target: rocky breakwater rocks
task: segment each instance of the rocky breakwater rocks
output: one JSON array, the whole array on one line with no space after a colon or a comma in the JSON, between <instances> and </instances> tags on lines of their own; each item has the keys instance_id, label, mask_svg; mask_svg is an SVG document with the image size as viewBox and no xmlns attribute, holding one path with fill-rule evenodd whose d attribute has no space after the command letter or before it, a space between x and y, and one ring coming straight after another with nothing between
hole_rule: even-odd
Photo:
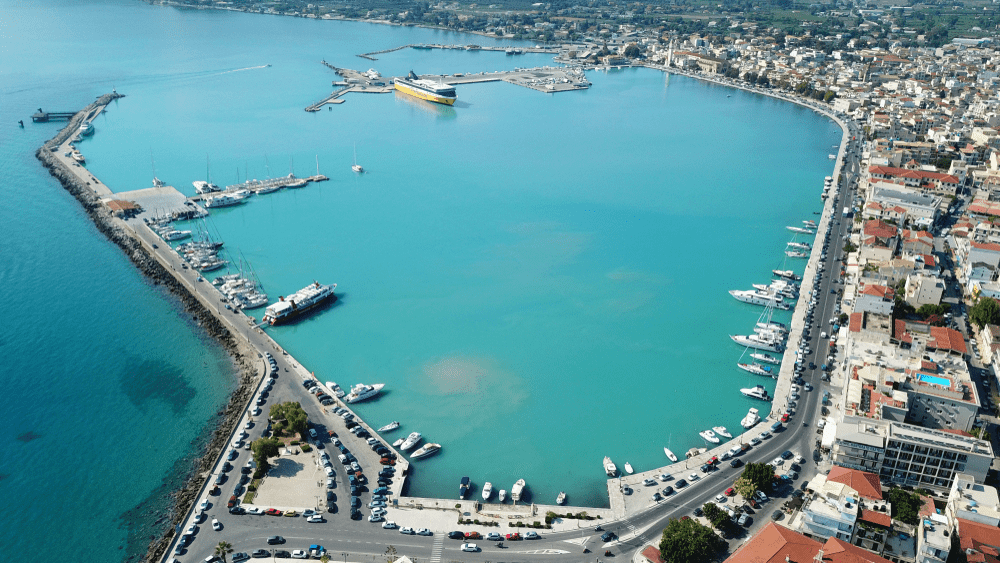
<instances>
[{"instance_id":1,"label":"rocky breakwater rocks","mask_svg":"<svg viewBox=\"0 0 1000 563\"><path fill-rule=\"evenodd\" d=\"M181 523L198 499L215 464L247 407L255 389L264 375L263 362L259 361L259 353L234 336L224 324L208 309L132 236L126 225L112 214L86 182L79 177L54 155L51 148L59 145L76 132L81 121L95 110L122 95L107 94L77 113L68 125L36 152L36 156L65 189L77 199L96 226L108 239L120 247L125 254L153 284L165 286L183 305L186 311L208 334L219 342L231 357L239 377L239 383L225 408L217 413L219 422L195 465L184 478L184 485L172 494L173 502L171 513L160 519L162 531L160 536L152 541L142 561L151 563L160 559L173 537L175 525Z\"/></svg>"}]
</instances>

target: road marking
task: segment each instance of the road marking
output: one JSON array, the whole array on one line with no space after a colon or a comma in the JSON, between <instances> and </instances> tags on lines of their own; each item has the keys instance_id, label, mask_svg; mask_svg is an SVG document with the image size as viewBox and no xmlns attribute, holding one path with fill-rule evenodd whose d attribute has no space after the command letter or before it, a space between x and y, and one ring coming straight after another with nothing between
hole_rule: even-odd
<instances>
[{"instance_id":1,"label":"road marking","mask_svg":"<svg viewBox=\"0 0 1000 563\"><path fill-rule=\"evenodd\" d=\"M552 555L569 554L569 551L554 549L539 549L541 550L518 551L510 553L524 554L545 555Z\"/></svg>"},{"instance_id":2,"label":"road marking","mask_svg":"<svg viewBox=\"0 0 1000 563\"><path fill-rule=\"evenodd\" d=\"M584 545L590 538L585 536L583 537L574 538L563 540L565 543L569 543L579 545Z\"/></svg>"},{"instance_id":3,"label":"road marking","mask_svg":"<svg viewBox=\"0 0 1000 563\"><path fill-rule=\"evenodd\" d=\"M437 535L435 538L430 559L431 563L440 563L443 546L444 535Z\"/></svg>"}]
</instances>

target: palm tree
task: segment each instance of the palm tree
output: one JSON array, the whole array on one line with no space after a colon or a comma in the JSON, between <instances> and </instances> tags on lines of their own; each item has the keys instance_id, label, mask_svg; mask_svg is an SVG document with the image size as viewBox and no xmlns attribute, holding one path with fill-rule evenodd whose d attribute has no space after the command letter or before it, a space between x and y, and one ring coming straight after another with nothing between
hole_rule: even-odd
<instances>
[{"instance_id":1,"label":"palm tree","mask_svg":"<svg viewBox=\"0 0 1000 563\"><path fill-rule=\"evenodd\" d=\"M233 548L231 544L222 540L215 548L214 554L222 558L223 563L225 563L227 554L233 553Z\"/></svg>"}]
</instances>

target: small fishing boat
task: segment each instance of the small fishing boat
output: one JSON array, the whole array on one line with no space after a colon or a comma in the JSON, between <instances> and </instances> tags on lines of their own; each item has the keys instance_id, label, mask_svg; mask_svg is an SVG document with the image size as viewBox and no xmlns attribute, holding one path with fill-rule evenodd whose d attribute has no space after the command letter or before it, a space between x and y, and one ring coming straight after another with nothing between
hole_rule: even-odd
<instances>
[{"instance_id":1,"label":"small fishing boat","mask_svg":"<svg viewBox=\"0 0 1000 563\"><path fill-rule=\"evenodd\" d=\"M378 429L379 432L388 432L399 428L400 424L398 421L394 421Z\"/></svg>"},{"instance_id":2,"label":"small fishing boat","mask_svg":"<svg viewBox=\"0 0 1000 563\"><path fill-rule=\"evenodd\" d=\"M666 447L664 447L664 452L667 457L673 462L677 462L678 458L676 456L671 450Z\"/></svg>"},{"instance_id":3,"label":"small fishing boat","mask_svg":"<svg viewBox=\"0 0 1000 563\"><path fill-rule=\"evenodd\" d=\"M506 490L501 489L498 493L498 496L499 502L503 503L506 499L506 494L507 494Z\"/></svg>"},{"instance_id":4,"label":"small fishing boat","mask_svg":"<svg viewBox=\"0 0 1000 563\"><path fill-rule=\"evenodd\" d=\"M565 504L566 497L566 493L561 491L558 495L556 501L557 505L561 505Z\"/></svg>"},{"instance_id":5,"label":"small fishing boat","mask_svg":"<svg viewBox=\"0 0 1000 563\"><path fill-rule=\"evenodd\" d=\"M511 490L511 498L515 503L521 499L521 494L526 484L525 479L520 479L516 481Z\"/></svg>"},{"instance_id":6,"label":"small fishing boat","mask_svg":"<svg viewBox=\"0 0 1000 563\"><path fill-rule=\"evenodd\" d=\"M610 458L611 457L606 456L603 461L603 466L606 473L609 477L615 477L617 474L617 468Z\"/></svg>"},{"instance_id":7,"label":"small fishing boat","mask_svg":"<svg viewBox=\"0 0 1000 563\"><path fill-rule=\"evenodd\" d=\"M482 497L484 501L489 500L492 494L492 487L493 487L491 482L485 482L482 492Z\"/></svg>"},{"instance_id":8,"label":"small fishing boat","mask_svg":"<svg viewBox=\"0 0 1000 563\"><path fill-rule=\"evenodd\" d=\"M633 474L634 472L633 468L629 462L625 462L624 467L627 473L629 474Z\"/></svg>"},{"instance_id":9,"label":"small fishing boat","mask_svg":"<svg viewBox=\"0 0 1000 563\"><path fill-rule=\"evenodd\" d=\"M713 431L718 435L722 436L726 438L732 438L732 435L727 431L726 427L722 426L713 427Z\"/></svg>"}]
</instances>

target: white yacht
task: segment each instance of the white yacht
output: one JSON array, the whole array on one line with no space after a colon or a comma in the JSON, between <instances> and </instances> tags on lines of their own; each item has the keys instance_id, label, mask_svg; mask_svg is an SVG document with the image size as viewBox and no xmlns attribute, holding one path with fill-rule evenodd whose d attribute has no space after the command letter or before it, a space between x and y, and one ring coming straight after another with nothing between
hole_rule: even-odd
<instances>
[{"instance_id":1,"label":"white yacht","mask_svg":"<svg viewBox=\"0 0 1000 563\"><path fill-rule=\"evenodd\" d=\"M618 471L616 466L608 456L606 456L603 461L603 466L606 473L609 477L615 477Z\"/></svg>"},{"instance_id":2,"label":"white yacht","mask_svg":"<svg viewBox=\"0 0 1000 563\"><path fill-rule=\"evenodd\" d=\"M397 448L401 446L404 442L407 439L403 438L400 438L395 441L394 441L392 445Z\"/></svg>"},{"instance_id":3,"label":"white yacht","mask_svg":"<svg viewBox=\"0 0 1000 563\"><path fill-rule=\"evenodd\" d=\"M761 329L779 333L789 333L789 327L783 323L778 322L774 321L767 321L765 322L757 322L755 326L757 329ZM759 332L756 329L755 332Z\"/></svg>"},{"instance_id":4,"label":"white yacht","mask_svg":"<svg viewBox=\"0 0 1000 563\"><path fill-rule=\"evenodd\" d=\"M379 432L385 432L392 431L400 427L400 423L398 421L394 421L378 429Z\"/></svg>"},{"instance_id":5,"label":"white yacht","mask_svg":"<svg viewBox=\"0 0 1000 563\"><path fill-rule=\"evenodd\" d=\"M225 193L218 195L205 198L204 205L207 208L212 208L232 206L244 203L251 193L248 191L238 191L240 192Z\"/></svg>"},{"instance_id":6,"label":"white yacht","mask_svg":"<svg viewBox=\"0 0 1000 563\"><path fill-rule=\"evenodd\" d=\"M775 294L756 290L730 290L729 293L738 300L750 304L767 306L779 308L788 307L784 303L783 298Z\"/></svg>"},{"instance_id":7,"label":"white yacht","mask_svg":"<svg viewBox=\"0 0 1000 563\"><path fill-rule=\"evenodd\" d=\"M79 128L80 135L84 136L88 136L93 134L95 130L93 124L89 121L84 121Z\"/></svg>"},{"instance_id":8,"label":"white yacht","mask_svg":"<svg viewBox=\"0 0 1000 563\"><path fill-rule=\"evenodd\" d=\"M814 230L802 227L790 226L785 227L790 231L802 234L807 234L811 235L816 233Z\"/></svg>"},{"instance_id":9,"label":"white yacht","mask_svg":"<svg viewBox=\"0 0 1000 563\"><path fill-rule=\"evenodd\" d=\"M773 364L781 364L781 359L768 354L756 353L751 354L751 358L758 361Z\"/></svg>"},{"instance_id":10,"label":"white yacht","mask_svg":"<svg viewBox=\"0 0 1000 563\"><path fill-rule=\"evenodd\" d=\"M770 401L771 399L766 390L762 385L758 385L751 388L744 388L740 390L743 395L752 398L766 401Z\"/></svg>"},{"instance_id":11,"label":"white yacht","mask_svg":"<svg viewBox=\"0 0 1000 563\"><path fill-rule=\"evenodd\" d=\"M713 427L713 431L718 435L727 438L731 439L733 435L727 431L726 427L722 426Z\"/></svg>"},{"instance_id":12,"label":"white yacht","mask_svg":"<svg viewBox=\"0 0 1000 563\"><path fill-rule=\"evenodd\" d=\"M428 443L423 446L415 451L411 455L411 459L421 459L427 457L436 453L441 450L442 445L434 443Z\"/></svg>"},{"instance_id":13,"label":"white yacht","mask_svg":"<svg viewBox=\"0 0 1000 563\"><path fill-rule=\"evenodd\" d=\"M500 489L498 493L498 498L499 502L503 503L506 499L506 494L507 494L506 490L505 490Z\"/></svg>"},{"instance_id":14,"label":"white yacht","mask_svg":"<svg viewBox=\"0 0 1000 563\"><path fill-rule=\"evenodd\" d=\"M700 436L707 441L713 443L719 443L720 440L715 434L712 430L706 430L699 433Z\"/></svg>"},{"instance_id":15,"label":"white yacht","mask_svg":"<svg viewBox=\"0 0 1000 563\"><path fill-rule=\"evenodd\" d=\"M526 484L524 479L520 479L516 481L511 490L511 495L512 501L516 502L520 500L522 492Z\"/></svg>"},{"instance_id":16,"label":"white yacht","mask_svg":"<svg viewBox=\"0 0 1000 563\"><path fill-rule=\"evenodd\" d=\"M798 242L788 242L786 246L802 250L811 250L812 246L808 243Z\"/></svg>"},{"instance_id":17,"label":"white yacht","mask_svg":"<svg viewBox=\"0 0 1000 563\"><path fill-rule=\"evenodd\" d=\"M738 367L743 370L756 375L767 376L774 376L771 366L766 366L756 363L737 363Z\"/></svg>"},{"instance_id":18,"label":"white yacht","mask_svg":"<svg viewBox=\"0 0 1000 563\"><path fill-rule=\"evenodd\" d=\"M787 257L794 258L807 258L808 254L804 252L798 251L786 251L785 253Z\"/></svg>"},{"instance_id":19,"label":"white yacht","mask_svg":"<svg viewBox=\"0 0 1000 563\"><path fill-rule=\"evenodd\" d=\"M190 237L192 233L190 230L172 230L166 232L161 235L163 239L167 241L171 241L178 240Z\"/></svg>"},{"instance_id":20,"label":"white yacht","mask_svg":"<svg viewBox=\"0 0 1000 563\"><path fill-rule=\"evenodd\" d=\"M556 501L557 505L561 505L565 504L566 497L566 493L561 491L558 495Z\"/></svg>"},{"instance_id":21,"label":"white yacht","mask_svg":"<svg viewBox=\"0 0 1000 563\"><path fill-rule=\"evenodd\" d=\"M781 270L775 269L771 272L780 278L786 279L788 280L797 281L801 279L801 277L797 275L791 270Z\"/></svg>"},{"instance_id":22,"label":"white yacht","mask_svg":"<svg viewBox=\"0 0 1000 563\"><path fill-rule=\"evenodd\" d=\"M745 429L749 429L756 425L760 420L759 411L755 408L750 408L748 413L741 422L741 424Z\"/></svg>"},{"instance_id":23,"label":"white yacht","mask_svg":"<svg viewBox=\"0 0 1000 563\"><path fill-rule=\"evenodd\" d=\"M770 336L764 336L757 334L749 335L730 335L730 338L739 345L761 350L779 353L784 350L783 342Z\"/></svg>"},{"instance_id":24,"label":"white yacht","mask_svg":"<svg viewBox=\"0 0 1000 563\"><path fill-rule=\"evenodd\" d=\"M192 183L195 188L197 194L207 194L222 191L218 186L207 181L194 181Z\"/></svg>"},{"instance_id":25,"label":"white yacht","mask_svg":"<svg viewBox=\"0 0 1000 563\"><path fill-rule=\"evenodd\" d=\"M413 448L415 446L420 442L422 438L422 434L418 432L412 432L401 444L399 447L402 451L406 451Z\"/></svg>"},{"instance_id":26,"label":"white yacht","mask_svg":"<svg viewBox=\"0 0 1000 563\"><path fill-rule=\"evenodd\" d=\"M625 462L624 467L625 470L627 474L633 474L634 470L629 462Z\"/></svg>"},{"instance_id":27,"label":"white yacht","mask_svg":"<svg viewBox=\"0 0 1000 563\"><path fill-rule=\"evenodd\" d=\"M484 501L488 501L492 495L492 491L493 487L491 482L485 482L482 492L482 497Z\"/></svg>"},{"instance_id":28,"label":"white yacht","mask_svg":"<svg viewBox=\"0 0 1000 563\"><path fill-rule=\"evenodd\" d=\"M675 454L669 449L666 447L664 447L664 452L667 457L673 462L677 462L677 458Z\"/></svg>"},{"instance_id":29,"label":"white yacht","mask_svg":"<svg viewBox=\"0 0 1000 563\"><path fill-rule=\"evenodd\" d=\"M351 392L346 396L345 401L348 403L355 403L370 399L378 396L386 384L377 384L369 385L360 383L351 388Z\"/></svg>"}]
</instances>

